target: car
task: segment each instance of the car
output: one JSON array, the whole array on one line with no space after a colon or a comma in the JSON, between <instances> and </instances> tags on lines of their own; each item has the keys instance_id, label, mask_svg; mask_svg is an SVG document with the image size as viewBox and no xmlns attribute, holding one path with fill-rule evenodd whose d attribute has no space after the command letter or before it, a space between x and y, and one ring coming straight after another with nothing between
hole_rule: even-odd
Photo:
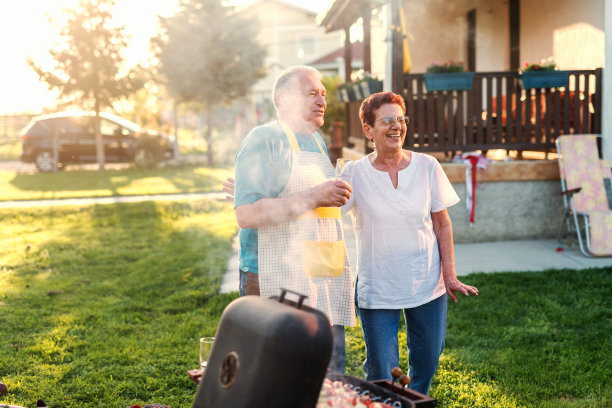
<instances>
[{"instance_id":1,"label":"car","mask_svg":"<svg viewBox=\"0 0 612 408\"><path fill-rule=\"evenodd\" d=\"M53 171L55 166L54 153L54 146L57 146L58 169L63 169L67 163L96 163L95 113L89 112L62 112L34 117L22 131L22 148L21 161L25 163L34 163L41 172ZM108 112L100 112L100 128L103 139L106 162L131 162L141 165L155 164L163 160L171 159L175 156L176 142L173 137L155 131L143 129L135 123Z\"/></svg>"}]
</instances>

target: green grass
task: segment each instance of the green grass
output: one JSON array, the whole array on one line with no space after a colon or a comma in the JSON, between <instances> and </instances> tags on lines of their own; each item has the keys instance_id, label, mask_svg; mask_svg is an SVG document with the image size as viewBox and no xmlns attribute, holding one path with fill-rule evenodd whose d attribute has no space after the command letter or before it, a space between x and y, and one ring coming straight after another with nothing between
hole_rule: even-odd
<instances>
[{"instance_id":1,"label":"green grass","mask_svg":"<svg viewBox=\"0 0 612 408\"><path fill-rule=\"evenodd\" d=\"M21 152L22 148L20 138L10 143L0 144L0 161L9 160L20 160Z\"/></svg>"},{"instance_id":2,"label":"green grass","mask_svg":"<svg viewBox=\"0 0 612 408\"><path fill-rule=\"evenodd\" d=\"M60 207L0 210L0 378L9 387L9 393L0 397L0 402L32 407L40 397L52 407L117 407L158 402L177 408L190 407L197 390L185 371L198 365L197 338L214 333L223 310L238 294L218 295L218 290L231 253L231 240L237 229L230 202L204 200L183 202L152 202L81 207ZM577 271L554 271L525 273L475 274L461 279L480 288L480 297L462 298L458 304L450 303L446 347L430 393L441 407L611 407L612 401L611 371L612 268ZM359 327L347 330L347 374L363 377L364 347ZM407 354L401 351L402 368L406 370Z\"/></svg>"},{"instance_id":3,"label":"green grass","mask_svg":"<svg viewBox=\"0 0 612 408\"><path fill-rule=\"evenodd\" d=\"M9 386L9 394L0 397L0 402L32 407L40 397L52 407L123 407L136 403L164 402L173 407L190 407L196 388L185 372L198 366L198 337L214 335L222 310L236 295L222 296L217 293L231 253L231 240L237 229L230 203L209 201L171 203L153 202L117 205L0 211L3 233L0 238L0 381Z\"/></svg>"},{"instance_id":4,"label":"green grass","mask_svg":"<svg viewBox=\"0 0 612 408\"><path fill-rule=\"evenodd\" d=\"M0 201L16 200L49 199L83 197L99 197L120 195L163 194L220 191L225 178L233 175L233 169L228 167L224 168L211 168L202 166L187 165L183 166L171 166L150 170L138 170L134 169L95 171L72 171L47 173L22 174L0 170Z\"/></svg>"},{"instance_id":5,"label":"green grass","mask_svg":"<svg viewBox=\"0 0 612 408\"><path fill-rule=\"evenodd\" d=\"M439 407L601 407L612 407L612 359L610 351L612 347L612 268L577 271L571 270L523 273L477 274L462 277L462 281L480 288L479 297L461 298L458 304L449 302L446 345L430 394L437 399ZM347 370L350 375L363 376L361 364L366 355L359 329L351 329L347 342L350 352ZM402 369L407 370L406 338L403 323L399 343L404 345L400 355Z\"/></svg>"}]
</instances>

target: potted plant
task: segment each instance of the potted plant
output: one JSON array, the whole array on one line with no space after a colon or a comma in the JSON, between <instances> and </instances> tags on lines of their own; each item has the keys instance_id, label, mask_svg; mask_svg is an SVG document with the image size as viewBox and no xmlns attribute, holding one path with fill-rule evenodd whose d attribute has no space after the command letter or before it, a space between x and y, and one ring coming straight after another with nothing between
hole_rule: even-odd
<instances>
[{"instance_id":1,"label":"potted plant","mask_svg":"<svg viewBox=\"0 0 612 408\"><path fill-rule=\"evenodd\" d=\"M372 77L370 73L366 72L358 80L353 83L356 89L356 94L358 97L358 99L364 99L375 93L383 91L383 85L382 81L374 77Z\"/></svg>"},{"instance_id":2,"label":"potted plant","mask_svg":"<svg viewBox=\"0 0 612 408\"><path fill-rule=\"evenodd\" d=\"M553 60L550 58L546 60L541 60L540 63L525 63L525 67L520 71L519 82L523 89L542 88L567 87L569 79L569 71L562 71L558 70L556 65Z\"/></svg>"},{"instance_id":3,"label":"potted plant","mask_svg":"<svg viewBox=\"0 0 612 408\"><path fill-rule=\"evenodd\" d=\"M469 90L472 88L474 73L472 72L465 72L464 62L459 62L450 61L443 64L438 64L437 62L433 62L428 66L424 75L427 92L447 90Z\"/></svg>"},{"instance_id":4,"label":"potted plant","mask_svg":"<svg viewBox=\"0 0 612 408\"><path fill-rule=\"evenodd\" d=\"M353 76L353 80L340 85L337 88L337 98L343 102L348 102L365 99L372 94L377 92L381 92L383 88L383 82L374 77L372 77L370 73L364 73L362 72Z\"/></svg>"},{"instance_id":5,"label":"potted plant","mask_svg":"<svg viewBox=\"0 0 612 408\"><path fill-rule=\"evenodd\" d=\"M342 102L346 103L357 100L354 88L352 83L346 83L340 84L337 88L336 95L338 100Z\"/></svg>"}]
</instances>

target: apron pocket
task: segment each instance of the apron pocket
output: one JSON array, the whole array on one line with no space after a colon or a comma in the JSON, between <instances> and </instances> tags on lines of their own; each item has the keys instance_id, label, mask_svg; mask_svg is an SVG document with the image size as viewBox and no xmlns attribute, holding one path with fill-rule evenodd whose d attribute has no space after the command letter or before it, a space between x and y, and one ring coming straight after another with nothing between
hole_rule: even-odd
<instances>
[{"instance_id":1,"label":"apron pocket","mask_svg":"<svg viewBox=\"0 0 612 408\"><path fill-rule=\"evenodd\" d=\"M345 267L345 249L344 240L327 242L323 241L303 241L303 248L302 255L304 272L310 279L318 278L337 277L343 274Z\"/></svg>"}]
</instances>

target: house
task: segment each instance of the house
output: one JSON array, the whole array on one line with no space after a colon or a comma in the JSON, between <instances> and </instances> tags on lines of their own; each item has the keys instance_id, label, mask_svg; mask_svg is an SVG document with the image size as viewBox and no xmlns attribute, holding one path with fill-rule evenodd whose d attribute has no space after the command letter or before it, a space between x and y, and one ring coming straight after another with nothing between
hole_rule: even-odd
<instances>
[{"instance_id":1,"label":"house","mask_svg":"<svg viewBox=\"0 0 612 408\"><path fill-rule=\"evenodd\" d=\"M253 96L252 104L255 106L258 123L263 123L275 117L275 113L271 98L271 91L276 77L286 68L296 65L304 65L336 50L343 45L343 33L338 31L331 33L326 33L325 28L316 25L316 12L303 8L291 3L280 0L259 0L241 9L240 13L248 17L255 18L259 23L259 30L258 41L267 51L265 63L267 74L254 87L252 92Z\"/></svg>"},{"instance_id":2,"label":"house","mask_svg":"<svg viewBox=\"0 0 612 408\"><path fill-rule=\"evenodd\" d=\"M340 77L343 81L346 81L346 71L344 54L346 49L344 47L340 47L335 50L317 59L306 64L319 70L324 75ZM351 64L351 69L347 71L358 71L363 69L363 52L364 48L361 41L357 41L350 44Z\"/></svg>"},{"instance_id":3,"label":"house","mask_svg":"<svg viewBox=\"0 0 612 408\"><path fill-rule=\"evenodd\" d=\"M373 12L385 16L389 42L386 53L385 88L403 94L411 118L406 144L412 149L434 154L495 149L524 151L541 150L548 154L554 151L554 140L559 135L569 133L601 133L604 138L604 156L612 162L612 115L608 114L612 100L612 80L605 74L605 55L612 57L612 7L603 0L459 0L451 2L443 0L335 0L317 22L329 32L346 31L359 19L363 20L364 44L364 67L370 67L369 21ZM467 222L467 209L456 206L449 209L453 222L455 239L459 242L552 237L556 235L563 212L557 163L552 160L493 162L486 170L486 180L476 191L476 218L472 226ZM432 61L442 62L463 60L468 70L474 73L472 89L428 92L423 73ZM526 62L536 62L551 56L560 69L569 71L567 85L557 88L528 89L521 85L518 69ZM465 203L465 164L443 163L446 172ZM360 101L348 103L347 124L351 137L364 139L356 116ZM411 63L410 73L404 72L404 62L409 58ZM363 143L362 152L368 152L368 146Z\"/></svg>"}]
</instances>

